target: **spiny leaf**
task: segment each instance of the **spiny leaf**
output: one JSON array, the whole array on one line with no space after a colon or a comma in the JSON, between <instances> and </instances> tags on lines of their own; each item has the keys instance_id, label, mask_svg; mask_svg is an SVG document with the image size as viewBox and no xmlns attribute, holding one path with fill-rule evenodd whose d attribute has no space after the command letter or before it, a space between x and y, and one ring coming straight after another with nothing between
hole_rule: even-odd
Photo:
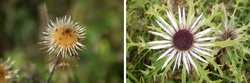
<instances>
[{"instance_id":1,"label":"spiny leaf","mask_svg":"<svg viewBox=\"0 0 250 83\"><path fill-rule=\"evenodd\" d=\"M126 74L131 78L137 83L139 83L138 79L132 74L130 72L126 71Z\"/></svg>"},{"instance_id":2,"label":"spiny leaf","mask_svg":"<svg viewBox=\"0 0 250 83\"><path fill-rule=\"evenodd\" d=\"M249 37L241 37L243 38L238 38L234 40L231 40L229 39L225 41L212 42L208 42L215 45L216 46L225 47L234 45L239 44L239 42L245 41L248 40Z\"/></svg>"}]
</instances>

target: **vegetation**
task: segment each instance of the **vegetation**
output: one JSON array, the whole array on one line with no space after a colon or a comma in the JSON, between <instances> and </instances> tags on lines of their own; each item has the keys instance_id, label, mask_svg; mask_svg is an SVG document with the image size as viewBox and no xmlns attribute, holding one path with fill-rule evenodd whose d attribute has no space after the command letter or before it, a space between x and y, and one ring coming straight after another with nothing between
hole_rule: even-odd
<instances>
[{"instance_id":1,"label":"vegetation","mask_svg":"<svg viewBox=\"0 0 250 83\"><path fill-rule=\"evenodd\" d=\"M42 33L46 29L47 23L46 18L46 13L48 13L48 19L50 19L54 22L56 21L56 17L64 17L65 15L70 16L74 22L79 22L86 30L86 38L80 42L86 46L85 50L78 51L80 59L79 61L76 57L67 57L71 59L65 61L70 64L70 67L60 67L56 68L51 80L51 83L97 83L101 82L114 83L118 83L123 82L123 40L123 1L119 0L100 0L102 1L94 0L40 0L2 0L0 3L0 19L0 58L4 58L5 61L9 56L12 61L17 61L14 65L14 69L19 69L19 77L13 81L20 83L44 83L48 80L49 76L49 71L48 64L50 60L55 54L50 54L46 52L46 49L40 49L45 47L37 42L41 42Z\"/></svg>"},{"instance_id":2,"label":"vegetation","mask_svg":"<svg viewBox=\"0 0 250 83\"><path fill-rule=\"evenodd\" d=\"M249 22L250 2L246 0L232 0L228 1L220 0L177 0L127 0L126 21L126 53L127 51L126 60L127 62L126 67L127 71L126 72L127 75L126 80L128 83L133 82L158 82L156 83L163 82L161 83L172 82L174 83L179 82L228 82L250 82L250 72L249 68L250 66L249 57L250 51L249 47L250 43L249 39L250 35L249 30L250 24ZM214 51L209 53L213 55L212 59L211 57L201 56L209 62L209 64L201 63L196 60L195 63L198 64L198 71L193 67L188 75L186 71L185 66L183 66L172 73L173 65L171 65L175 60L170 61L170 62L165 69L161 70L161 67L167 58L166 56L163 60L155 61L161 54L168 49L160 50L153 50L147 49L150 45L146 43L154 40L160 40L163 38L148 33L148 31L153 30L163 32L159 25L155 22L156 17L161 16L164 20L168 19L166 12L167 10L174 14L174 16L178 17L178 6L185 7L188 20L192 13L187 13L188 12L196 12L195 17L203 13L202 18L207 18L203 24L200 31L202 31L209 27L215 27L210 33L209 37L217 37L217 39L210 42L215 46L208 47Z\"/></svg>"}]
</instances>

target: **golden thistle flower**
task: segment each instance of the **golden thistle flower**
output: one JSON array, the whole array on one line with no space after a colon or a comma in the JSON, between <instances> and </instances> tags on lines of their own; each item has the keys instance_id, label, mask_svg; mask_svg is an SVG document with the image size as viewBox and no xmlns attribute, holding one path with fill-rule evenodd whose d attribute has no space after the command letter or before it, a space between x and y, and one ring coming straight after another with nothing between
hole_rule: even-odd
<instances>
[{"instance_id":1,"label":"golden thistle flower","mask_svg":"<svg viewBox=\"0 0 250 83\"><path fill-rule=\"evenodd\" d=\"M48 24L48 27L46 27L46 31L42 33L45 35L42 39L43 41L42 43L46 46L44 47L49 49L46 51L50 53L49 54L53 52L57 54L57 56L62 55L62 56L64 59L66 55L74 56L74 55L78 56L77 50L82 50L85 46L78 41L83 40L81 39L85 38L85 33L82 33L85 31L85 27L79 26L77 22L75 23L74 24L72 20L71 22L71 17L68 18L68 20L66 16L63 18L56 18L56 23L53 23L50 19L50 23L52 24Z\"/></svg>"},{"instance_id":2,"label":"golden thistle flower","mask_svg":"<svg viewBox=\"0 0 250 83\"><path fill-rule=\"evenodd\" d=\"M9 63L10 58L8 58L7 61L3 62L5 61L1 60L0 63L1 61L0 66L0 83L6 83L11 81L11 79L13 79L17 77L18 77L18 70L12 71L10 70L12 70L12 66L15 62L16 61L11 61L13 62Z\"/></svg>"}]
</instances>

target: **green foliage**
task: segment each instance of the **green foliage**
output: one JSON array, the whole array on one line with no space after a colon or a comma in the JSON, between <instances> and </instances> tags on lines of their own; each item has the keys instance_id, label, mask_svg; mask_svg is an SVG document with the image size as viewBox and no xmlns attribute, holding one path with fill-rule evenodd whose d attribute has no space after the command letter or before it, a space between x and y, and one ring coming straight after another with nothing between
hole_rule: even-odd
<instances>
[{"instance_id":1,"label":"green foliage","mask_svg":"<svg viewBox=\"0 0 250 83\"><path fill-rule=\"evenodd\" d=\"M126 21L127 19L126 28L126 49L127 53L126 57L127 65L126 70L136 78L127 77L127 81L137 82L132 79L140 79L146 82L160 82L165 83L166 81L171 82L210 82L214 83L223 82L246 82L250 81L250 71L249 60L250 49L248 48L250 43L249 38L249 29L250 25L249 20L249 5L245 5L250 3L249 1L243 0L231 1L227 2L219 0L212 1L192 0L180 1L178 0L174 1L170 0L164 1L152 0L139 4L140 1L128 0L127 3ZM209 48L213 49L212 57L201 55L203 57L207 60L209 64L204 63L200 62L195 58L194 59L195 64L197 65L198 69L192 68L190 74L186 74L186 68L184 65L172 73L172 67L171 66L174 61L175 60L171 60L164 70L160 70L164 62L168 57L164 57L162 60L156 61L159 55L163 53L165 49L161 50L152 50L146 49L152 45L145 43L154 40L160 40L162 37L154 36L148 33L149 30L160 32L165 32L156 24L155 19L159 20L158 16L160 16L164 19L168 19L165 11L170 11L176 18L178 14L177 6L188 8L187 21L191 16L193 12L197 12L198 15L203 12L203 18L207 18L202 26L208 27L216 27L211 31L209 36L217 37L215 41L208 42L214 44L214 46L210 46ZM226 40L221 40L218 34L219 32L223 32L225 28L225 21L230 27L234 26L237 38L233 40L228 39ZM227 12L225 15L223 8L221 7L220 3L225 3L225 8L224 8ZM225 17L230 17L226 22ZM200 31L206 29L202 27ZM241 18L245 15L244 19ZM234 19L234 22L231 20ZM164 20L168 22L168 20Z\"/></svg>"},{"instance_id":2,"label":"green foliage","mask_svg":"<svg viewBox=\"0 0 250 83\"><path fill-rule=\"evenodd\" d=\"M40 49L44 46L37 43L41 41L42 33L47 25L44 7L44 3L46 4L47 8L48 17L54 22L56 21L56 17L62 17L66 15L71 17L74 22L79 22L79 25L86 27L86 38L80 42L86 46L85 50L78 51L80 59L80 61L74 57L66 56L71 59L65 61L72 66L63 68L61 67L56 69L52 77L51 83L98 83L102 82L113 83L119 83L123 82L123 67L124 69L123 62L123 45L123 25L124 21L123 16L123 6L124 2L121 0L52 0L1 0L0 15L1 20L0 21L0 58L8 59L6 58L10 57L11 59L16 61L14 68L20 70L19 76L14 83L45 83L49 76L48 68L48 64L49 60L54 54L48 54L45 49Z\"/></svg>"}]
</instances>

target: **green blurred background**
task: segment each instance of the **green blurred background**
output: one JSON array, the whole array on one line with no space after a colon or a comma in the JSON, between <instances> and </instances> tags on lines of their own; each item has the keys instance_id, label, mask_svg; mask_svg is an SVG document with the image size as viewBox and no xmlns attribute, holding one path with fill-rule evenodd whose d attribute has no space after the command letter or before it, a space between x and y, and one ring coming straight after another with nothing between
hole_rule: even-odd
<instances>
[{"instance_id":1,"label":"green blurred background","mask_svg":"<svg viewBox=\"0 0 250 83\"><path fill-rule=\"evenodd\" d=\"M44 51L46 50L38 50L44 46L37 43L42 41L41 40L42 33L47 25L45 17L44 7L44 3L46 4L49 18L54 22L55 22L56 17L61 17L66 15L71 16L74 22L80 22L79 24L86 27L86 38L80 42L87 46L85 50L78 52L81 59L79 60L76 59L71 61L76 62L72 65L78 65L78 67L65 67L64 70L61 67L56 69L51 81L53 83L84 83L88 82L93 83L118 83L123 82L123 14L123 0L41 0L4 0L0 2L0 58L6 59L9 57L16 62L13 69L20 69L20 75L17 79L13 80L18 83L44 83L48 78L49 74L47 66L50 58L53 54L49 54Z\"/></svg>"}]
</instances>

